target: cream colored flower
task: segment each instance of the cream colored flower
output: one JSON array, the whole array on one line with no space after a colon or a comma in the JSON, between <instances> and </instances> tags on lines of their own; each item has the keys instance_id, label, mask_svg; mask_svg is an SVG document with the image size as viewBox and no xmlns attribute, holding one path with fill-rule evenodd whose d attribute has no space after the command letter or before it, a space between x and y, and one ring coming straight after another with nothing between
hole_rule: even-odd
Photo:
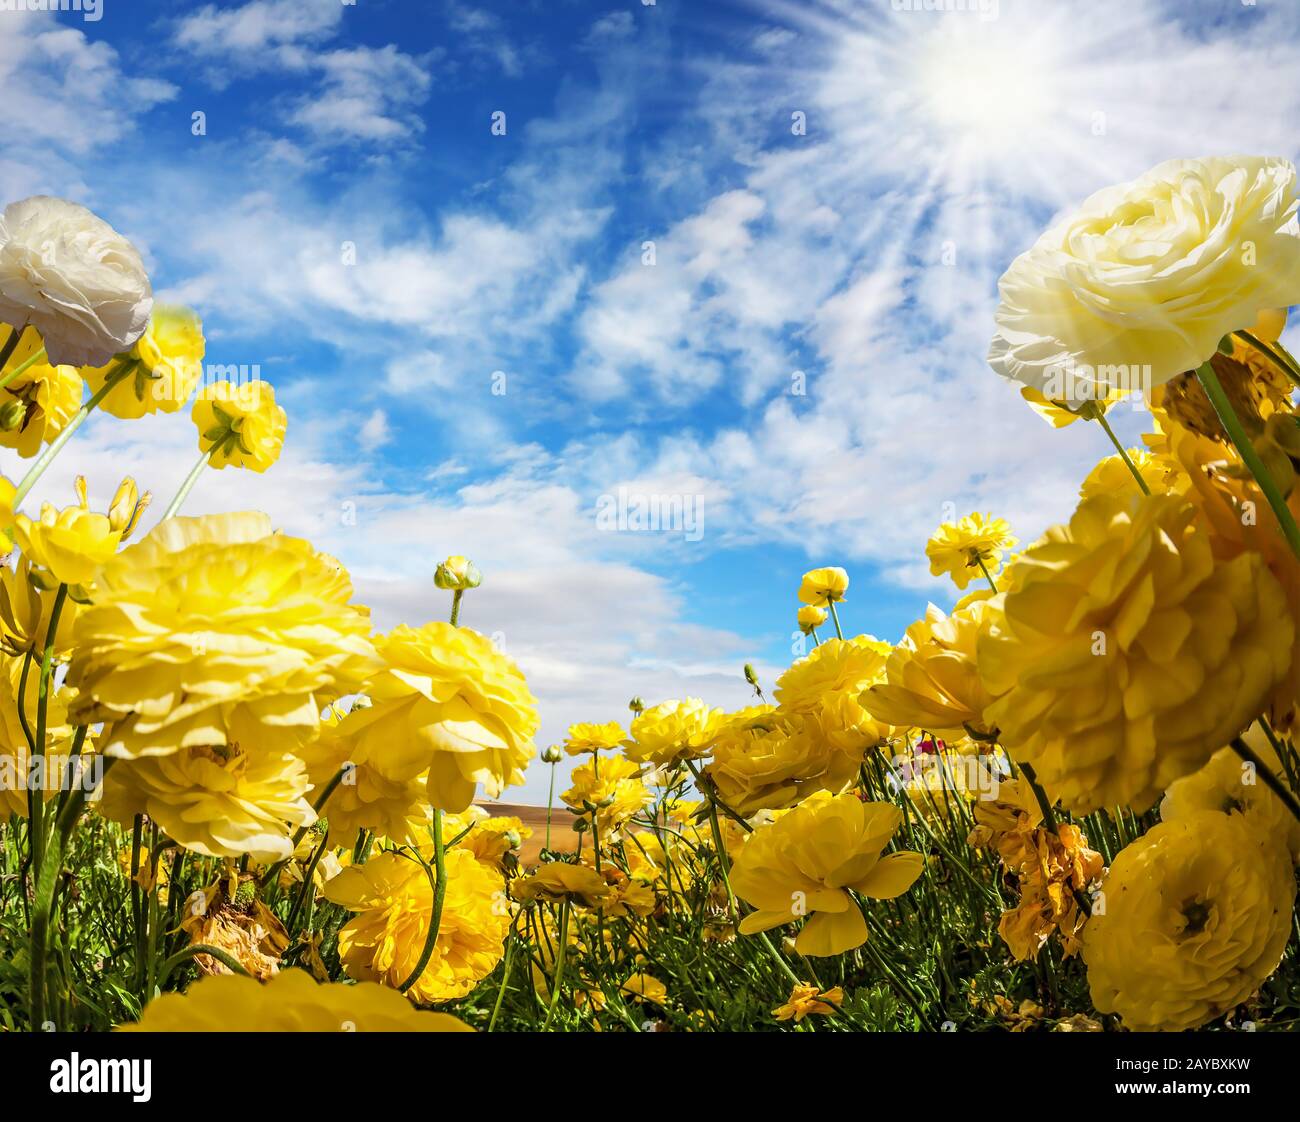
<instances>
[{"instance_id":1,"label":"cream colored flower","mask_svg":"<svg viewBox=\"0 0 1300 1122\"><path fill-rule=\"evenodd\" d=\"M1044 233L1033 247L1014 261L1001 280L996 334L988 358L997 373L1040 390L1050 400L1074 403L1101 396L1107 386L1137 383L1147 389L1208 361L1225 335L1254 324L1261 310L1300 303L1300 238L1297 234L1294 166L1284 159L1256 157L1214 157L1165 162L1132 183L1107 188L1090 197L1077 212Z\"/></svg>"},{"instance_id":2,"label":"cream colored flower","mask_svg":"<svg viewBox=\"0 0 1300 1122\"><path fill-rule=\"evenodd\" d=\"M8 205L0 219L0 321L19 328L31 323L40 333L52 365L100 366L117 353L128 350L145 329L153 304L151 285L139 254L133 245L85 207L57 198L36 196Z\"/></svg>"}]
</instances>

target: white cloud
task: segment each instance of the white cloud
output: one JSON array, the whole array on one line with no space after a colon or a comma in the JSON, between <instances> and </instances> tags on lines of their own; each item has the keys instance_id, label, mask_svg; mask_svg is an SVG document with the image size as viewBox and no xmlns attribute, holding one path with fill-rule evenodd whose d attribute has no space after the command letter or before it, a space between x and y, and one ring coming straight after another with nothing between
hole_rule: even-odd
<instances>
[{"instance_id":1,"label":"white cloud","mask_svg":"<svg viewBox=\"0 0 1300 1122\"><path fill-rule=\"evenodd\" d=\"M16 163L39 168L49 160L50 146L78 157L115 143L134 130L138 116L175 97L178 91L171 83L131 72L124 67L116 50L107 43L90 41L82 30L60 25L53 16L35 13L12 12L5 14L0 39L0 84L4 89L5 111L0 121L0 140Z\"/></svg>"},{"instance_id":2,"label":"white cloud","mask_svg":"<svg viewBox=\"0 0 1300 1122\"><path fill-rule=\"evenodd\" d=\"M327 40L337 31L346 7L340 0L253 0L240 6L228 9L207 4L180 20L174 33L177 44L200 55L260 68L272 63L271 54L276 65L304 65L309 55L304 49Z\"/></svg>"}]
</instances>

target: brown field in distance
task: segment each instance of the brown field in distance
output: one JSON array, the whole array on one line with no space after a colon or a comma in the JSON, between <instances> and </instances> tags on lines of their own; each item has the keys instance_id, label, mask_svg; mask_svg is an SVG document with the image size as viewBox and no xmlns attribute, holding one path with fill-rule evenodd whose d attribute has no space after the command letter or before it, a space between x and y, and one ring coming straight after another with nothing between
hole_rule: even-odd
<instances>
[{"instance_id":1,"label":"brown field in distance","mask_svg":"<svg viewBox=\"0 0 1300 1122\"><path fill-rule=\"evenodd\" d=\"M509 816L518 818L533 831L532 836L524 841L521 849L520 864L526 867L536 863L546 839L547 811L545 807L482 800L477 803L494 816ZM573 816L569 810L561 805L553 808L551 818L551 849L572 851L576 848L578 836L572 828Z\"/></svg>"}]
</instances>

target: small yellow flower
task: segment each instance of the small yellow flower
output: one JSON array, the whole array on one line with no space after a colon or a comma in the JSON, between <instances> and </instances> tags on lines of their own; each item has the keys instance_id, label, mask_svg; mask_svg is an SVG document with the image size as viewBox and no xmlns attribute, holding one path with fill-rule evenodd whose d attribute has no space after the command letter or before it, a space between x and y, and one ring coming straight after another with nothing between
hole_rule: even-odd
<instances>
[{"instance_id":1,"label":"small yellow flower","mask_svg":"<svg viewBox=\"0 0 1300 1122\"><path fill-rule=\"evenodd\" d=\"M15 568L0 564L0 648L10 655L22 655L29 651L39 657L48 639L49 624L57 595L53 588L42 588L31 579L31 562L25 557L20 557ZM55 656L64 658L72 651L71 635L80 605L67 596L60 611L58 632L55 638Z\"/></svg>"},{"instance_id":2,"label":"small yellow flower","mask_svg":"<svg viewBox=\"0 0 1300 1122\"><path fill-rule=\"evenodd\" d=\"M92 582L102 565L112 559L120 543L121 533L113 528L109 518L79 505L57 511L52 505L44 503L38 520L33 520L21 513L14 514L12 527L16 544L32 564L48 570L58 582L72 585Z\"/></svg>"},{"instance_id":3,"label":"small yellow flower","mask_svg":"<svg viewBox=\"0 0 1300 1122\"><path fill-rule=\"evenodd\" d=\"M724 716L721 710L711 708L698 698L688 698L681 700L669 700L645 710L636 716L631 725L631 737L626 743L627 756L634 761L662 767L705 755L713 742Z\"/></svg>"},{"instance_id":4,"label":"small yellow flower","mask_svg":"<svg viewBox=\"0 0 1300 1122\"><path fill-rule=\"evenodd\" d=\"M561 794L561 799L580 816L589 816L593 806L602 843L615 841L618 830L633 816L654 800L653 796L640 779L641 767L634 762L622 757L612 757L575 767L571 776L573 785Z\"/></svg>"},{"instance_id":5,"label":"small yellow flower","mask_svg":"<svg viewBox=\"0 0 1300 1122\"><path fill-rule=\"evenodd\" d=\"M518 666L484 636L468 628L435 621L417 629L402 625L375 641L386 667L369 681L366 691L374 704L352 710L337 731L346 760L370 765L387 778L401 780L427 773L427 800L439 809L459 813L470 806L479 783L495 798L505 785L523 783L523 769L534 753L532 739L538 729L537 705Z\"/></svg>"},{"instance_id":6,"label":"small yellow flower","mask_svg":"<svg viewBox=\"0 0 1300 1122\"><path fill-rule=\"evenodd\" d=\"M393 851L374 856L364 864L348 866L325 885L324 897L358 914L339 931L339 956L349 975L362 981L381 981L395 988L403 984L418 964L428 938L435 887L423 866L407 854ZM418 1002L430 1002L461 998L493 970L501 959L512 916L498 876L467 852L454 847L445 854L446 889L438 932L430 959L407 993Z\"/></svg>"},{"instance_id":7,"label":"small yellow flower","mask_svg":"<svg viewBox=\"0 0 1300 1122\"><path fill-rule=\"evenodd\" d=\"M599 906L613 896L613 888L592 868L584 864L572 864L557 861L541 865L526 876L512 882L510 888L512 898L521 903L540 901L557 902L568 899L577 904L593 907Z\"/></svg>"},{"instance_id":8,"label":"small yellow flower","mask_svg":"<svg viewBox=\"0 0 1300 1122\"><path fill-rule=\"evenodd\" d=\"M622 992L629 994L638 1000L651 1002L663 1006L667 1000L667 988L661 981L646 973L635 973L625 980L621 987Z\"/></svg>"},{"instance_id":9,"label":"small yellow flower","mask_svg":"<svg viewBox=\"0 0 1300 1122\"><path fill-rule=\"evenodd\" d=\"M627 735L619 722L609 722L604 724L582 723L569 726L564 748L568 755L573 756L604 751L611 751L621 746Z\"/></svg>"},{"instance_id":10,"label":"small yellow flower","mask_svg":"<svg viewBox=\"0 0 1300 1122\"><path fill-rule=\"evenodd\" d=\"M81 407L84 383L76 368L71 366L53 366L46 362L36 362L0 389L0 445L14 449L22 458L31 458L60 434ZM0 374L7 374L32 357L44 345L35 331L27 330Z\"/></svg>"},{"instance_id":11,"label":"small yellow flower","mask_svg":"<svg viewBox=\"0 0 1300 1122\"><path fill-rule=\"evenodd\" d=\"M793 985L791 994L787 1002L772 1011L778 1021L788 1021L792 1019L798 1024L808 1015L829 1015L837 1011L843 1002L844 996L842 987L837 986L820 994L818 986L802 983Z\"/></svg>"},{"instance_id":12,"label":"small yellow flower","mask_svg":"<svg viewBox=\"0 0 1300 1122\"><path fill-rule=\"evenodd\" d=\"M1128 467L1117 453L1102 459L1089 473L1080 486L1079 495L1083 500L1098 494L1116 494L1125 495L1138 488L1137 483ZM1165 468L1152 454L1143 449L1131 448L1126 451L1129 459L1137 470L1151 493L1157 493L1165 490Z\"/></svg>"},{"instance_id":13,"label":"small yellow flower","mask_svg":"<svg viewBox=\"0 0 1300 1122\"><path fill-rule=\"evenodd\" d=\"M949 575L958 589L964 590L972 578L979 578L986 573L991 578L996 576L1001 567L1003 556L1018 544L1018 539L1011 535L1009 525L1005 520L976 512L953 523L942 523L925 546L932 576Z\"/></svg>"},{"instance_id":14,"label":"small yellow flower","mask_svg":"<svg viewBox=\"0 0 1300 1122\"><path fill-rule=\"evenodd\" d=\"M889 731L888 725L875 719L862 704L863 692L884 678L887 657L892 650L890 645L869 635L861 635L849 640L830 639L822 643L806 656L794 662L776 681L775 696L784 714L807 717L815 721L832 746L850 755L855 768L865 750L881 743Z\"/></svg>"},{"instance_id":15,"label":"small yellow flower","mask_svg":"<svg viewBox=\"0 0 1300 1122\"><path fill-rule=\"evenodd\" d=\"M885 666L886 680L870 687L862 697L862 705L876 718L902 728L917 728L947 739L956 739L971 732L988 734L982 713L992 699L982 685L976 666L976 641L986 625L988 600L977 600L947 616L933 604L928 607L926 616L909 627L902 642L890 654Z\"/></svg>"},{"instance_id":16,"label":"small yellow flower","mask_svg":"<svg viewBox=\"0 0 1300 1122\"><path fill-rule=\"evenodd\" d=\"M804 634L811 634L816 628L821 626L826 622L828 615L825 609L819 606L810 605L800 607L797 613L797 622L800 629Z\"/></svg>"},{"instance_id":17,"label":"small yellow flower","mask_svg":"<svg viewBox=\"0 0 1300 1122\"><path fill-rule=\"evenodd\" d=\"M135 482L131 477L126 477L119 486L110 504L108 515L110 526L120 534L120 540L124 542L131 536L138 524L140 517L148 507L152 499L152 495L149 491L141 495Z\"/></svg>"},{"instance_id":18,"label":"small yellow flower","mask_svg":"<svg viewBox=\"0 0 1300 1122\"><path fill-rule=\"evenodd\" d=\"M823 567L804 573L797 596L802 603L809 606L820 606L843 601L849 584L848 573L841 567Z\"/></svg>"},{"instance_id":19,"label":"small yellow flower","mask_svg":"<svg viewBox=\"0 0 1300 1122\"><path fill-rule=\"evenodd\" d=\"M136 419L155 412L175 413L181 409L202 377L205 346L201 320L190 308L155 304L148 327L127 355L133 366L129 373L118 381L101 401L99 408L113 416L123 419ZM92 393L98 393L117 366L117 359L105 366L84 369L83 373Z\"/></svg>"},{"instance_id":20,"label":"small yellow flower","mask_svg":"<svg viewBox=\"0 0 1300 1122\"><path fill-rule=\"evenodd\" d=\"M211 465L218 469L230 466L265 472L279 457L283 445L287 424L286 412L276 404L273 386L256 379L240 386L226 381L215 382L205 387L196 398L191 416L198 429L200 450L208 452Z\"/></svg>"},{"instance_id":21,"label":"small yellow flower","mask_svg":"<svg viewBox=\"0 0 1300 1122\"><path fill-rule=\"evenodd\" d=\"M794 944L797 952L809 956L835 956L860 946L867 940L867 924L849 890L876 899L892 899L907 891L924 870L924 856L909 851L881 854L903 820L901 811L887 803L862 803L853 793L834 797L817 795L751 834L735 861L731 881L735 894L758 909L741 919L740 934L752 934L808 917Z\"/></svg>"}]
</instances>

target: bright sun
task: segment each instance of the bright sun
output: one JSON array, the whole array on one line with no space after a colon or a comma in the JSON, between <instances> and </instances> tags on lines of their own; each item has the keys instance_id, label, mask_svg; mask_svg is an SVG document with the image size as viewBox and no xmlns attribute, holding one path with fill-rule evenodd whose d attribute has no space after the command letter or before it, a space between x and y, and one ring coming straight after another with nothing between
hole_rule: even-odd
<instances>
[{"instance_id":1,"label":"bright sun","mask_svg":"<svg viewBox=\"0 0 1300 1122\"><path fill-rule=\"evenodd\" d=\"M967 28L982 33L974 35L937 34L921 42L915 74L925 112L933 124L991 146L1022 140L1028 132L1048 125L1057 107L1058 87L1049 71L1050 57L1044 57L1041 43L1017 39L983 27Z\"/></svg>"}]
</instances>

